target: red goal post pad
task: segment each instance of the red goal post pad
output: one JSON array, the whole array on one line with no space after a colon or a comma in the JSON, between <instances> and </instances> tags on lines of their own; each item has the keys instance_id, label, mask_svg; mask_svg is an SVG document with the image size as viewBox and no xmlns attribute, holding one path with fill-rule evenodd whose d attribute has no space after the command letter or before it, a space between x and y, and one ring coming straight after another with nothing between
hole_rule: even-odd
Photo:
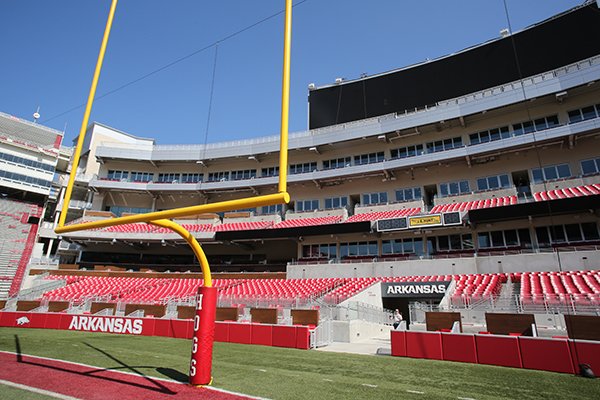
<instances>
[{"instance_id":1,"label":"red goal post pad","mask_svg":"<svg viewBox=\"0 0 600 400\"><path fill-rule=\"evenodd\" d=\"M193 325L192 352L189 375L189 380L191 385L207 385L211 383L212 379L212 357L215 329L215 325L217 298L218 293L216 287L207 287L203 286L198 289L196 312Z\"/></svg>"}]
</instances>

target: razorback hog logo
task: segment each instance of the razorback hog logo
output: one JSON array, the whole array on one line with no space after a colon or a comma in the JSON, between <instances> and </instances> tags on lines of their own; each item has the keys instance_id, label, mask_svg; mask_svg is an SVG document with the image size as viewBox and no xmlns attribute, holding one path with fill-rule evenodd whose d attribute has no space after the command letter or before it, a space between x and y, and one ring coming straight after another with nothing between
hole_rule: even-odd
<instances>
[{"instance_id":1,"label":"razorback hog logo","mask_svg":"<svg viewBox=\"0 0 600 400\"><path fill-rule=\"evenodd\" d=\"M30 323L30 321L26 316L22 316L16 320L17 325L24 325Z\"/></svg>"},{"instance_id":2,"label":"razorback hog logo","mask_svg":"<svg viewBox=\"0 0 600 400\"><path fill-rule=\"evenodd\" d=\"M115 318L92 317L88 316L74 316L72 319L68 328L70 330L93 331L100 332L124 334L133 334L137 335L141 334L143 325L143 319Z\"/></svg>"}]
</instances>

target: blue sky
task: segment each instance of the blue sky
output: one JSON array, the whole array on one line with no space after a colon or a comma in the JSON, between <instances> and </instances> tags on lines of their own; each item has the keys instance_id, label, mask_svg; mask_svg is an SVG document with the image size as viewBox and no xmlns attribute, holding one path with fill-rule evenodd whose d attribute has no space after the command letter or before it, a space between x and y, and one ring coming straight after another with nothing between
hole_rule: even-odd
<instances>
[{"instance_id":1,"label":"blue sky","mask_svg":"<svg viewBox=\"0 0 600 400\"><path fill-rule=\"evenodd\" d=\"M215 47L199 50L283 10L284 0L232 0L212 1L190 0L121 0L118 6L97 94L105 94L188 55L184 60L96 101L90 119L138 136L155 138L159 144L201 143L205 141ZM508 25L502 0L441 0L419 1L395 0L296 0L293 13L290 132L307 129L307 84L314 83L318 86L333 83L336 77L354 79L365 73L372 75L445 55L494 38ZM30 120L35 109L40 106L40 123L61 130L66 127L66 145L78 134L83 114L83 104L86 99L111 0L1 0L0 5L0 111ZM281 14L219 43L214 91L207 142L233 140L277 134L279 128L281 84L283 15ZM506 0L513 32L579 4L584 0Z\"/></svg>"}]
</instances>

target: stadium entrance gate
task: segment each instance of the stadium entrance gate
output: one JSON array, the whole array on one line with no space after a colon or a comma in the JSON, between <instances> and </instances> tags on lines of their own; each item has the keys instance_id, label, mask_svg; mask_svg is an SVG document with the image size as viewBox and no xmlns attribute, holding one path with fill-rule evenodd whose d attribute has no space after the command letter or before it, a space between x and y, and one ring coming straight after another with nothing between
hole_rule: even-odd
<instances>
[{"instance_id":1,"label":"stadium entrance gate","mask_svg":"<svg viewBox=\"0 0 600 400\"><path fill-rule=\"evenodd\" d=\"M410 323L411 315L409 311L409 304L417 302L433 304L432 303L439 304L445 295L451 282L449 281L434 281L432 282L410 282L382 283L381 288L383 307L390 310L399 309L408 326Z\"/></svg>"}]
</instances>

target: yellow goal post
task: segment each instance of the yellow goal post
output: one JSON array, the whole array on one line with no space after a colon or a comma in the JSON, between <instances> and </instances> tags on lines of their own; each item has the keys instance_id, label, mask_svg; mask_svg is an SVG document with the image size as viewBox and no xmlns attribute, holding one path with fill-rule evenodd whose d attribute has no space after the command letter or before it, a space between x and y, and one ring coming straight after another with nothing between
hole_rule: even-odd
<instances>
[{"instance_id":1,"label":"yellow goal post","mask_svg":"<svg viewBox=\"0 0 600 400\"><path fill-rule=\"evenodd\" d=\"M54 231L57 235L73 232L139 222L144 222L165 227L174 231L184 238L192 248L200 263L204 279L204 286L211 287L212 283L210 269L203 251L193 235L171 219L211 212L221 212L287 203L291 200L287 190L288 148L289 113L290 71L291 47L291 19L292 0L285 0L284 46L281 109L279 168L278 192L276 193L213 203L192 206L96 221L65 225L69 205L79 162L102 65L118 0L112 0L107 22L98 57L76 147L74 152L70 174L58 223Z\"/></svg>"}]
</instances>

